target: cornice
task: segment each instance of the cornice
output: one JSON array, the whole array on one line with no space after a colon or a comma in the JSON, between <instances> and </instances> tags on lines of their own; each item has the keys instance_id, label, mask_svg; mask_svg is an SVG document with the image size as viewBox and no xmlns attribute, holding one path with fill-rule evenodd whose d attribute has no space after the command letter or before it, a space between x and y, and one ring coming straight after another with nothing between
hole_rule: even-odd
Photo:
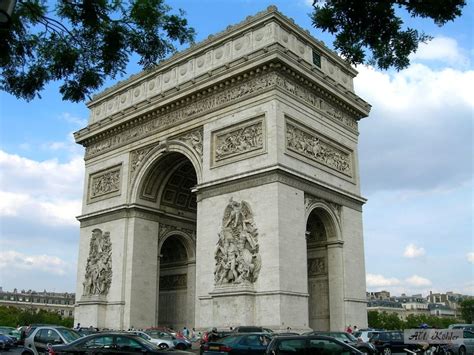
<instances>
[{"instance_id":1,"label":"cornice","mask_svg":"<svg viewBox=\"0 0 474 355\"><path fill-rule=\"evenodd\" d=\"M104 122L93 124L75 133L76 142L87 147L120 134L128 130L137 130L156 121L166 121L167 117L175 117L167 119L175 125L181 122L191 122L194 116L202 116L203 112L194 112L192 108L199 102L203 102L215 94L217 95L238 85L243 85L251 80L267 73L276 72L301 86L297 96L306 91L305 95L315 95L325 100L331 105L336 106L343 111L347 112L347 116L357 120L367 115L371 106L355 95L351 96L339 89L326 85L322 76L313 74L307 67L306 70L293 68L291 55L282 52L277 48L273 48L272 53L268 53L254 66L248 66L232 71L228 71L225 76L218 77L212 81L206 80L207 85L201 85L200 89L192 88L174 95L174 99L170 98L161 106L156 106L152 109L144 107L133 115L126 115L118 114ZM113 146L107 142L110 146L103 149L94 149L96 153L91 154L90 149L86 154L86 159L98 153L104 152L133 141L133 137L129 137L125 140L122 140ZM213 107L207 107L209 112L213 111L234 103L232 99ZM160 124L152 129L153 133L170 128L171 124L165 125ZM344 128L357 132L357 126L352 127L342 124ZM143 137L142 132L135 133L137 139ZM244 95L236 100L246 99ZM274 87L281 89L277 83ZM334 116L329 118L335 120Z\"/></svg>"}]
</instances>

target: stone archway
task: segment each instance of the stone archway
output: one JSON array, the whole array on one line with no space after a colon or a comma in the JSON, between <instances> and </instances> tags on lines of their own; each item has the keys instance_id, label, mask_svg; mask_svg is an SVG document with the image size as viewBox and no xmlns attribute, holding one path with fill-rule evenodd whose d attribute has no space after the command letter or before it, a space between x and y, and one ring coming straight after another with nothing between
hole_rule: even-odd
<instances>
[{"instance_id":1,"label":"stone archway","mask_svg":"<svg viewBox=\"0 0 474 355\"><path fill-rule=\"evenodd\" d=\"M158 325L170 327L174 329L181 329L185 326L192 326L195 321L189 317L194 304L189 304L189 292L192 292L195 281L195 274L193 271L195 266L193 262L190 263L190 256L185 245L186 242L181 234L173 234L166 238L161 246L159 255L160 261L159 279L158 308Z\"/></svg>"},{"instance_id":2,"label":"stone archway","mask_svg":"<svg viewBox=\"0 0 474 355\"><path fill-rule=\"evenodd\" d=\"M330 247L338 243L338 232L337 221L332 207L325 201L309 198L307 200L307 212L306 235L307 257L308 292L309 296L308 301L308 326L314 330L327 331L332 330L331 323L331 307L330 300L331 288L335 285L330 285L330 275L335 273L334 267L330 268L330 259Z\"/></svg>"},{"instance_id":3,"label":"stone archway","mask_svg":"<svg viewBox=\"0 0 474 355\"><path fill-rule=\"evenodd\" d=\"M142 170L138 173L136 183L137 189L134 195L137 204L145 206L156 214L158 223L158 230L154 237L158 240L156 256L156 273L149 273L143 276L148 283L157 285L154 297L155 316L153 325L170 326L176 329L194 325L194 292L196 279L195 272L196 226L197 204L194 189L197 183L197 173L191 160L180 151L163 150L158 147L146 155Z\"/></svg>"}]
</instances>

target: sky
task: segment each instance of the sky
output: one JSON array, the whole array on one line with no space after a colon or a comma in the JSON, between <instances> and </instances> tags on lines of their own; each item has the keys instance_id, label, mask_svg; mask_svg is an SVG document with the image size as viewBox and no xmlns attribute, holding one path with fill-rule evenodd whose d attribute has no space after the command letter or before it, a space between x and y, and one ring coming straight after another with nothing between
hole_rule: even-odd
<instances>
[{"instance_id":1,"label":"sky","mask_svg":"<svg viewBox=\"0 0 474 355\"><path fill-rule=\"evenodd\" d=\"M363 212L367 291L388 290L394 295L451 291L474 296L473 193L473 123L474 101L473 40L474 6L471 0L464 9L462 17L440 28L428 20L405 18L406 23L433 36L433 41L422 45L411 58L411 65L403 71L381 71L371 67L359 66L355 84L355 92L373 106L370 115L359 123L359 154L362 195L367 199ZM79 233L79 224L75 217L80 215L84 175L83 147L74 143L73 132L86 126L89 113L84 103L62 102L57 82L45 87L41 99L26 102L0 91L0 287L7 291L27 289L61 292L75 292ZM312 0L167 0L174 9L183 8L191 25L196 29L198 42L274 4L287 16L331 48L333 37L312 27L309 16ZM140 71L136 63L131 63L124 78ZM117 81L109 81L104 88L112 85Z\"/></svg>"}]
</instances>

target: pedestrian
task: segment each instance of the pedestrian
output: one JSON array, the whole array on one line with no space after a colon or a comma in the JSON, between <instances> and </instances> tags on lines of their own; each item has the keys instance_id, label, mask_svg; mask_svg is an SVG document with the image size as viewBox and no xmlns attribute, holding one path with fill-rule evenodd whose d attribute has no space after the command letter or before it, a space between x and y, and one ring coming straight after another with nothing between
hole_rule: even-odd
<instances>
[{"instance_id":1,"label":"pedestrian","mask_svg":"<svg viewBox=\"0 0 474 355\"><path fill-rule=\"evenodd\" d=\"M188 338L189 336L189 330L185 327L183 327L182 333L185 338Z\"/></svg>"},{"instance_id":2,"label":"pedestrian","mask_svg":"<svg viewBox=\"0 0 474 355\"><path fill-rule=\"evenodd\" d=\"M81 326L80 323L77 323L75 330L76 328L76 330L80 330Z\"/></svg>"},{"instance_id":3,"label":"pedestrian","mask_svg":"<svg viewBox=\"0 0 474 355\"><path fill-rule=\"evenodd\" d=\"M350 334L352 334L353 331L350 324L349 324L347 328L346 327L346 332Z\"/></svg>"}]
</instances>

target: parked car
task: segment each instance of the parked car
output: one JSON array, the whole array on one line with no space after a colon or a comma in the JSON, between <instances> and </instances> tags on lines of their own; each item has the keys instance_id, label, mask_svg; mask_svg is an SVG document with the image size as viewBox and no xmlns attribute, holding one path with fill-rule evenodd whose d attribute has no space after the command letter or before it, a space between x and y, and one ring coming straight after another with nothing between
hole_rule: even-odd
<instances>
[{"instance_id":1,"label":"parked car","mask_svg":"<svg viewBox=\"0 0 474 355\"><path fill-rule=\"evenodd\" d=\"M370 339L370 343L374 345L378 353L381 353L385 355L390 355L395 352L405 352L404 349L415 349L415 346L411 344L404 344L404 335L402 331L381 331L372 335Z\"/></svg>"},{"instance_id":2,"label":"parked car","mask_svg":"<svg viewBox=\"0 0 474 355\"><path fill-rule=\"evenodd\" d=\"M344 355L359 355L363 353L351 346L332 337L320 335L301 335L299 336L277 336L272 339L266 350L265 355L329 355L333 354Z\"/></svg>"},{"instance_id":3,"label":"parked car","mask_svg":"<svg viewBox=\"0 0 474 355\"><path fill-rule=\"evenodd\" d=\"M274 332L270 329L257 326L236 326L232 331L232 332L237 333L254 333L258 332L267 333L272 333Z\"/></svg>"},{"instance_id":4,"label":"parked car","mask_svg":"<svg viewBox=\"0 0 474 355\"><path fill-rule=\"evenodd\" d=\"M200 355L253 355L264 354L268 345L271 340L271 336L267 333L260 332L258 333L244 333L229 335L223 338L218 341L201 344L200 351Z\"/></svg>"},{"instance_id":5,"label":"parked car","mask_svg":"<svg viewBox=\"0 0 474 355\"><path fill-rule=\"evenodd\" d=\"M6 335L13 339L16 347L16 344L17 346L19 341L21 337L21 336L20 332L15 328L14 327L0 326L0 334Z\"/></svg>"},{"instance_id":6,"label":"parked car","mask_svg":"<svg viewBox=\"0 0 474 355\"><path fill-rule=\"evenodd\" d=\"M34 329L25 340L22 355L36 355L48 353L48 346L51 345L67 344L73 342L73 341L82 337L80 333L72 329L60 326L40 326L34 328Z\"/></svg>"},{"instance_id":7,"label":"parked car","mask_svg":"<svg viewBox=\"0 0 474 355\"><path fill-rule=\"evenodd\" d=\"M474 331L474 324L452 324L447 327L450 329L462 329L472 331Z\"/></svg>"},{"instance_id":8,"label":"parked car","mask_svg":"<svg viewBox=\"0 0 474 355\"><path fill-rule=\"evenodd\" d=\"M104 355L108 354L112 354L116 355L121 354L133 355L134 354L149 355L153 354L160 355L170 355L171 351L158 348L156 345L136 335L125 332L101 332L83 337L71 343L62 345L53 345L50 349L49 355L86 354L91 355L100 354ZM190 352L180 352L180 355L195 355Z\"/></svg>"},{"instance_id":9,"label":"parked car","mask_svg":"<svg viewBox=\"0 0 474 355\"><path fill-rule=\"evenodd\" d=\"M370 329L370 330L365 329L361 329L353 333L354 337L355 337L363 341L364 342L369 342L370 339L374 334L379 332L380 331Z\"/></svg>"},{"instance_id":10,"label":"parked car","mask_svg":"<svg viewBox=\"0 0 474 355\"><path fill-rule=\"evenodd\" d=\"M131 331L128 333L134 334L156 345L161 349L172 349L176 346L175 345L173 341L173 336L167 334L160 331L155 331L148 333L149 332L137 331Z\"/></svg>"},{"instance_id":11,"label":"parked car","mask_svg":"<svg viewBox=\"0 0 474 355\"><path fill-rule=\"evenodd\" d=\"M0 334L0 339L1 343L0 347L4 350L8 350L14 347L15 346L15 342L13 339L6 335L2 334Z\"/></svg>"},{"instance_id":12,"label":"parked car","mask_svg":"<svg viewBox=\"0 0 474 355\"><path fill-rule=\"evenodd\" d=\"M469 330L463 330L463 339L459 339L450 344L446 346L447 349L451 354L458 355L474 354L474 332ZM451 329L457 329L456 327Z\"/></svg>"},{"instance_id":13,"label":"parked car","mask_svg":"<svg viewBox=\"0 0 474 355\"><path fill-rule=\"evenodd\" d=\"M372 343L368 342L359 341L356 337L349 333L345 332L334 332L312 331L314 332L305 333L305 335L323 335L332 337L352 346L364 353L370 354L374 354L377 352L375 347Z\"/></svg>"},{"instance_id":14,"label":"parked car","mask_svg":"<svg viewBox=\"0 0 474 355\"><path fill-rule=\"evenodd\" d=\"M90 326L92 327L83 327L73 329L75 330L81 334L83 336L84 336L96 333L100 331L99 328L94 327Z\"/></svg>"}]
</instances>

